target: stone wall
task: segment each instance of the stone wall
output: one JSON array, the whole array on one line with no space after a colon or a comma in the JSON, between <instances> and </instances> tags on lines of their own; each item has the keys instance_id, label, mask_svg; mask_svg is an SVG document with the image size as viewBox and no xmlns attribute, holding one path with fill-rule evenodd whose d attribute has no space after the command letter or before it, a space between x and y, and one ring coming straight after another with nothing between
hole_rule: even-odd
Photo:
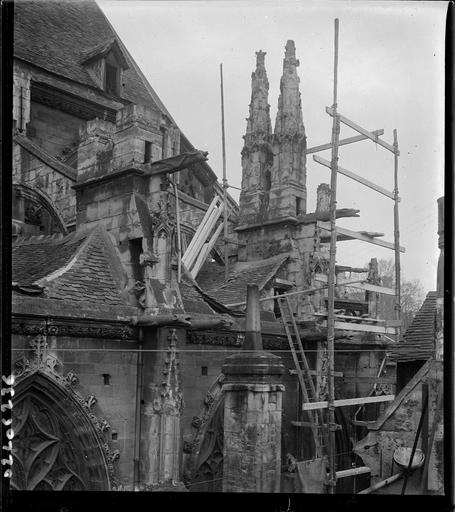
<instances>
[{"instance_id":1,"label":"stone wall","mask_svg":"<svg viewBox=\"0 0 455 512\"><path fill-rule=\"evenodd\" d=\"M116 477L125 490L132 490L133 462L135 424L134 426L137 355L134 343L116 340L47 336L49 353L61 361L63 367L58 367L58 371L62 376L74 371L78 380L75 390L85 399L93 394L97 402L92 406L91 411L99 421L106 420L109 426L104 433L104 438L112 452L119 451L119 457L114 463ZM15 348L13 362L20 359L24 354L26 358L32 358L32 352L28 345L36 336L13 335L12 343Z\"/></svg>"}]
</instances>

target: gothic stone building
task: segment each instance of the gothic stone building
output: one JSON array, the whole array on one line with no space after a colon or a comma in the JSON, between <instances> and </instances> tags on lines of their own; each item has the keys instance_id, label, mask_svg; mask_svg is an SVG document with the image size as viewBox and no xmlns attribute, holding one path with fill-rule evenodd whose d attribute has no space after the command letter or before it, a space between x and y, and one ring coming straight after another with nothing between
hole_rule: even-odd
<instances>
[{"instance_id":1,"label":"gothic stone building","mask_svg":"<svg viewBox=\"0 0 455 512\"><path fill-rule=\"evenodd\" d=\"M243 179L239 206L229 195L229 276L226 281L221 240L215 244L197 276L187 271L180 260L214 198L224 192L207 161L207 154L196 150L181 131L95 2L31 2L15 4L14 87L12 335L16 390L14 412L15 432L13 488L32 490L184 489L195 490L221 490L227 449L223 440L225 411L222 368L227 356L240 350L244 341L246 285L256 284L262 300L280 293L318 286L317 275L327 273L327 234L318 222L327 220L330 191L324 183L319 187L316 212L307 212L306 147L294 42L287 42L274 131L270 119L264 52L258 52L244 147L241 156ZM281 358L285 373L280 378L280 400L269 401L279 422L267 446L277 445L278 489L292 489L292 474L282 470L287 453L300 460L315 455L309 431L292 423L301 419L299 387L285 334L274 300L261 301L260 324L264 348ZM360 336L353 331L336 331L337 397L366 396L388 344L375 335ZM325 329L316 312L325 310L325 291L292 300L302 338L313 367L321 369ZM355 409L346 408L336 416L343 429L337 433L340 470L354 462L351 443L357 429L350 421ZM336 307L354 315L375 315L374 293L366 300L350 299L346 294L338 296ZM318 378L319 396L324 397L325 382ZM341 209L337 217L358 213Z\"/></svg>"}]
</instances>

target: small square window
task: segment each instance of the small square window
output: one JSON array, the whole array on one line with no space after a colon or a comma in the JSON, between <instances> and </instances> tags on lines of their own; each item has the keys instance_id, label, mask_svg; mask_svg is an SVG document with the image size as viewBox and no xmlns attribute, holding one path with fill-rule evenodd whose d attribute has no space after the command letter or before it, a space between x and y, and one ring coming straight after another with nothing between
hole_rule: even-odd
<instances>
[{"instance_id":1,"label":"small square window","mask_svg":"<svg viewBox=\"0 0 455 512\"><path fill-rule=\"evenodd\" d=\"M201 375L203 376L207 376L208 374L208 367L204 366L202 366L201 369Z\"/></svg>"},{"instance_id":2,"label":"small square window","mask_svg":"<svg viewBox=\"0 0 455 512\"><path fill-rule=\"evenodd\" d=\"M110 378L111 378L110 374L104 373L106 374L102 374L103 380L103 382L105 386L109 386L110 384Z\"/></svg>"}]
</instances>

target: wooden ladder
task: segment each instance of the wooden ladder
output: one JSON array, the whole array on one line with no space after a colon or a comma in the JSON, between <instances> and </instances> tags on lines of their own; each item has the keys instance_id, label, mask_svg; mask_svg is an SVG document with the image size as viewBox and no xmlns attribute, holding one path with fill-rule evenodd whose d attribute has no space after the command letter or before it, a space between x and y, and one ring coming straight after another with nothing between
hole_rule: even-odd
<instances>
[{"instance_id":1,"label":"wooden ladder","mask_svg":"<svg viewBox=\"0 0 455 512\"><path fill-rule=\"evenodd\" d=\"M303 397L304 402L317 402L318 398L306 356L303 347L297 324L293 313L289 297L282 297L277 299L282 321L285 329L299 382ZM292 422L297 426L307 426L311 428L316 450L316 457L323 457L326 453L326 435L323 417L323 411L320 409L306 411L309 419L309 424L304 422Z\"/></svg>"}]
</instances>

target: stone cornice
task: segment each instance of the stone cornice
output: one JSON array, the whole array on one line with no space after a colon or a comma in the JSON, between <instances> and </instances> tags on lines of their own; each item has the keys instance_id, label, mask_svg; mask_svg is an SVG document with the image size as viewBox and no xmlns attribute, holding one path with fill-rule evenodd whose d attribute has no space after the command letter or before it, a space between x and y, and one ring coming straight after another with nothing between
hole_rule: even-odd
<instances>
[{"instance_id":1,"label":"stone cornice","mask_svg":"<svg viewBox=\"0 0 455 512\"><path fill-rule=\"evenodd\" d=\"M138 164L137 167L130 166L105 175L89 179L85 181L76 183L71 187L75 190L79 190L79 189L97 185L111 181L123 177L132 175L143 176L144 172L142 168L142 164Z\"/></svg>"},{"instance_id":2,"label":"stone cornice","mask_svg":"<svg viewBox=\"0 0 455 512\"><path fill-rule=\"evenodd\" d=\"M43 317L13 314L11 322L11 334L24 335L44 335L64 337L91 338L97 338L113 340L132 341L136 341L138 336L137 328L131 326L124 322L119 322L112 321L108 322L100 320L79 320L75 322L74 319L65 318Z\"/></svg>"},{"instance_id":3,"label":"stone cornice","mask_svg":"<svg viewBox=\"0 0 455 512\"><path fill-rule=\"evenodd\" d=\"M116 117L116 109L108 107L80 97L57 88L50 85L38 82L32 82L31 93L31 100L63 111L83 119L89 120L97 117L115 123Z\"/></svg>"}]
</instances>

